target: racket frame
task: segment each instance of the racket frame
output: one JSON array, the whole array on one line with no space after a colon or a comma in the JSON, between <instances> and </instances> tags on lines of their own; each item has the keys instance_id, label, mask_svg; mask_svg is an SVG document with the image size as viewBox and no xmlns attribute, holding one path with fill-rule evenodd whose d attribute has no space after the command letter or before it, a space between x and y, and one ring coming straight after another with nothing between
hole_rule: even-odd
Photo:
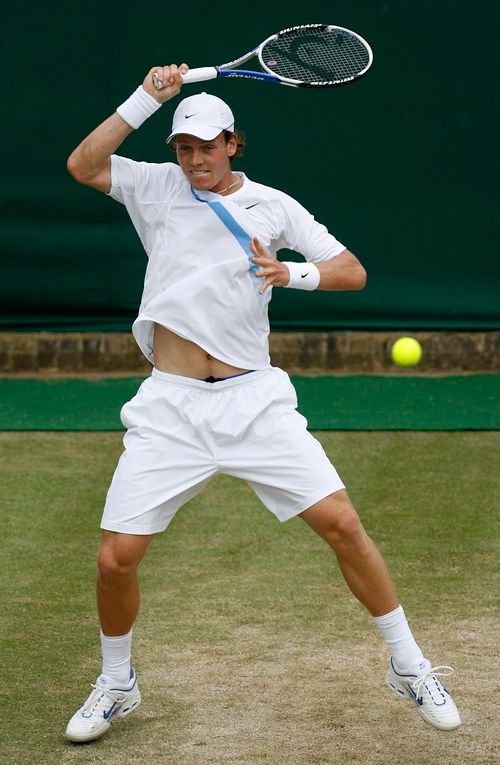
<instances>
[{"instance_id":1,"label":"racket frame","mask_svg":"<svg viewBox=\"0 0 500 765\"><path fill-rule=\"evenodd\" d=\"M238 78L259 80L294 87L317 88L329 88L342 86L359 79L367 73L373 61L373 52L367 41L358 34L346 28L334 25L316 24L308 24L287 28L270 36L256 47L239 58L218 66L197 68L191 69L182 77L184 84L219 78ZM345 32L357 39L368 52L368 63L361 72L339 80L308 82L286 78L273 72L263 61L262 53L266 45L282 36L303 29L315 29ZM236 68L243 64L256 56L263 71L245 70ZM164 86L154 72L152 81L158 90Z\"/></svg>"}]
</instances>

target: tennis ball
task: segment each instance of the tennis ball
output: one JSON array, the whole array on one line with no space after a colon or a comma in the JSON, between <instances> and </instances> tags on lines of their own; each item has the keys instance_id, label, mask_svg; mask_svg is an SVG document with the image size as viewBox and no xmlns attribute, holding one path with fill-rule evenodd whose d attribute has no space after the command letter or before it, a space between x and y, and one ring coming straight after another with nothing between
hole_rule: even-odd
<instances>
[{"instance_id":1,"label":"tennis ball","mask_svg":"<svg viewBox=\"0 0 500 765\"><path fill-rule=\"evenodd\" d=\"M404 337L399 339L392 345L391 352L391 356L394 363L402 367L409 367L416 366L422 358L422 349L420 344L416 339L409 337Z\"/></svg>"}]
</instances>

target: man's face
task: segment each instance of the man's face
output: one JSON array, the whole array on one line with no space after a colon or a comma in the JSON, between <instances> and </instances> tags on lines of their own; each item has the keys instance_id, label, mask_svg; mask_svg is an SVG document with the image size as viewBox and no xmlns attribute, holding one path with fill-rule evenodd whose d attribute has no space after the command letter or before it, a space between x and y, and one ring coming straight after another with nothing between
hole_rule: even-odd
<instances>
[{"instance_id":1,"label":"man's face","mask_svg":"<svg viewBox=\"0 0 500 765\"><path fill-rule=\"evenodd\" d=\"M216 191L225 187L231 182L231 175L230 158L236 151L236 139L232 136L226 144L223 132L211 141L205 141L194 136L181 134L175 137L176 154L179 164L191 185L198 190L209 190Z\"/></svg>"}]
</instances>

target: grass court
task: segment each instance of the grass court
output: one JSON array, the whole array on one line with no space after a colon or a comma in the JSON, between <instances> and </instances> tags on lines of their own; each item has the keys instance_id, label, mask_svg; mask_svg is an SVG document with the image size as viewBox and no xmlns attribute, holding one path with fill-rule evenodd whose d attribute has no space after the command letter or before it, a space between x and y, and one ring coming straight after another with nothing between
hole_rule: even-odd
<instances>
[{"instance_id":1,"label":"grass court","mask_svg":"<svg viewBox=\"0 0 500 765\"><path fill-rule=\"evenodd\" d=\"M3 551L1 572L2 608L1 761L7 765L101 763L108 765L321 765L354 763L406 765L410 761L467 765L498 762L498 722L492 697L497 680L496 546L500 497L500 432L329 432L318 435L339 471L366 526L386 557L415 635L434 664L451 664L457 670L447 683L460 709L463 725L456 732L440 732L423 723L410 704L395 697L384 684L388 655L376 628L345 587L332 552L299 518L279 525L242 482L218 476L207 489L180 512L167 533L155 539L141 568L143 603L135 630L134 658L144 701L136 713L114 724L103 740L76 746L62 738L67 720L88 694L101 666L94 598L95 557L102 504L121 446L122 433L24 432L1 433Z\"/></svg>"}]
</instances>

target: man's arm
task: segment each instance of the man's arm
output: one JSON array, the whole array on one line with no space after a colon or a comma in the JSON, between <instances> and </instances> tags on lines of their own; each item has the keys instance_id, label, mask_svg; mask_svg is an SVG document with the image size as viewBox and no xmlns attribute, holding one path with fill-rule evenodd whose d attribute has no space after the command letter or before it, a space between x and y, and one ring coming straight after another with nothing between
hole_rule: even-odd
<instances>
[{"instance_id":1,"label":"man's arm","mask_svg":"<svg viewBox=\"0 0 500 765\"><path fill-rule=\"evenodd\" d=\"M314 265L319 270L319 283L317 288L323 290L362 290L366 283L366 271L354 254L346 249L338 255ZM269 285L287 287L290 282L290 272L288 266L273 257L257 238L253 238L250 247L255 256L251 260L260 267L255 276L262 278L263 282L260 288L262 294ZM307 271L308 262L303 262L304 272Z\"/></svg>"},{"instance_id":2,"label":"man's arm","mask_svg":"<svg viewBox=\"0 0 500 765\"><path fill-rule=\"evenodd\" d=\"M67 170L77 182L84 184L104 193L109 193L111 189L111 156L125 139L134 130L115 112L91 133L82 142L70 155L67 162Z\"/></svg>"},{"instance_id":3,"label":"man's arm","mask_svg":"<svg viewBox=\"0 0 500 765\"><path fill-rule=\"evenodd\" d=\"M367 275L364 268L356 256L347 249L329 260L321 262L316 265L320 273L320 280L318 289L325 290L360 290L365 287Z\"/></svg>"},{"instance_id":4,"label":"man's arm","mask_svg":"<svg viewBox=\"0 0 500 765\"><path fill-rule=\"evenodd\" d=\"M67 167L74 180L108 194L111 189L111 156L126 138L134 129L119 113L114 113L85 138L82 142L72 153L68 159ZM154 67L148 72L142 86L143 90L160 104L175 96L180 92L182 85L182 75L188 71L187 64L183 64L179 67L174 65L162 67ZM160 90L156 90L151 79L154 72L166 85Z\"/></svg>"}]
</instances>

